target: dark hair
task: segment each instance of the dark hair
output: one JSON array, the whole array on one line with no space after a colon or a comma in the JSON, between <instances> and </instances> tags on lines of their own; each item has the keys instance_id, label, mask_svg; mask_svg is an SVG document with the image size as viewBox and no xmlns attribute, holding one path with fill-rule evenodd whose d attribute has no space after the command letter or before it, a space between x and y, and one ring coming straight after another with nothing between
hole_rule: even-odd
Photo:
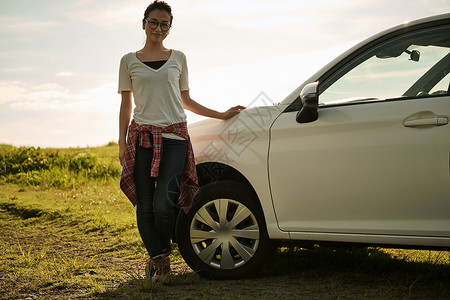
<instances>
[{"instance_id":1,"label":"dark hair","mask_svg":"<svg viewBox=\"0 0 450 300\"><path fill-rule=\"evenodd\" d=\"M170 24L172 24L173 16L171 7L164 1L160 1L156 0L148 6L146 10L145 10L143 22L145 22L150 13L155 10L161 10L167 12L170 16L171 17Z\"/></svg>"}]
</instances>

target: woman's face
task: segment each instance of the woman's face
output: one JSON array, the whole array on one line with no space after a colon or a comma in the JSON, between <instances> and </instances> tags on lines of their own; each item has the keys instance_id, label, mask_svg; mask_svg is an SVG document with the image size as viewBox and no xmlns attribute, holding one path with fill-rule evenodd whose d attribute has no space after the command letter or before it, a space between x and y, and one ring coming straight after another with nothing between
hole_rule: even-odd
<instances>
[{"instance_id":1,"label":"woman's face","mask_svg":"<svg viewBox=\"0 0 450 300\"><path fill-rule=\"evenodd\" d=\"M165 11L161 10L153 10L147 18L147 22L143 22L143 28L146 32L147 38L154 42L161 42L167 37L168 33L169 35L171 18L169 13ZM157 28L150 28L155 26Z\"/></svg>"}]
</instances>

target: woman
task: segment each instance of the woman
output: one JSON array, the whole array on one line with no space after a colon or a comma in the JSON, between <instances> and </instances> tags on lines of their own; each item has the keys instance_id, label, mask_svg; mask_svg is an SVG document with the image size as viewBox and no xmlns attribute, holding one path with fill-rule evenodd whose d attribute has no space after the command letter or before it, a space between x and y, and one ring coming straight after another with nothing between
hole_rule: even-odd
<instances>
[{"instance_id":1,"label":"woman","mask_svg":"<svg viewBox=\"0 0 450 300\"><path fill-rule=\"evenodd\" d=\"M227 119L239 113L245 107L235 106L224 112L218 112L205 107L190 98L188 82L188 73L185 56L182 52L164 47L163 42L170 32L173 18L170 5L162 1L154 1L145 11L142 27L146 35L146 42L141 50L123 56L120 63L119 78L119 92L122 98L119 125L119 158L123 169L121 179L121 188L136 208L138 230L150 257L146 267L146 277L156 281L170 271L168 256L171 252L170 239L175 220L174 205L178 204L187 212L198 190L198 186L192 149L187 131L184 108L203 116L221 119ZM131 124L132 98L134 98L135 107Z\"/></svg>"}]
</instances>

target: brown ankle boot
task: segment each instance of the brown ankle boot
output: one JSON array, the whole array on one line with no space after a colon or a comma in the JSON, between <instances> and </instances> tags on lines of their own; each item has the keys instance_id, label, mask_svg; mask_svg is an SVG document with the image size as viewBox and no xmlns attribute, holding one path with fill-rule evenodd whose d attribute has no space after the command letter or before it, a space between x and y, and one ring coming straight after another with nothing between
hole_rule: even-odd
<instances>
[{"instance_id":1,"label":"brown ankle boot","mask_svg":"<svg viewBox=\"0 0 450 300\"><path fill-rule=\"evenodd\" d=\"M162 255L152 258L152 263L153 261L152 269L155 271L149 273L152 274L152 281L155 282L159 281L159 280L170 272L170 260L169 258L164 256L165 255ZM169 265L166 263L169 262Z\"/></svg>"}]
</instances>

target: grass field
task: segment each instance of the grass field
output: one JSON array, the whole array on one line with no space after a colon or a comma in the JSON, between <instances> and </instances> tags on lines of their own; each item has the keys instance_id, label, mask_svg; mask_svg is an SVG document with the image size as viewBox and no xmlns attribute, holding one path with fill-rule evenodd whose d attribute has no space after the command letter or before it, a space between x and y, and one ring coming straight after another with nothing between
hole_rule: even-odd
<instances>
[{"instance_id":1,"label":"grass field","mask_svg":"<svg viewBox=\"0 0 450 300\"><path fill-rule=\"evenodd\" d=\"M133 207L121 192L118 186L120 167L117 161L117 145L112 144L103 147L83 149L49 149L17 148L5 145L0 146L0 224L1 228L0 247L0 299L9 299L244 299L450 299L450 252L373 248L353 248L349 249L318 247L309 250L290 245L278 249L276 256L266 264L261 274L244 280L214 281L201 278L191 271L178 253L177 247L171 256L173 273L162 283L154 284L144 279L144 265L147 257L137 231Z\"/></svg>"}]
</instances>

